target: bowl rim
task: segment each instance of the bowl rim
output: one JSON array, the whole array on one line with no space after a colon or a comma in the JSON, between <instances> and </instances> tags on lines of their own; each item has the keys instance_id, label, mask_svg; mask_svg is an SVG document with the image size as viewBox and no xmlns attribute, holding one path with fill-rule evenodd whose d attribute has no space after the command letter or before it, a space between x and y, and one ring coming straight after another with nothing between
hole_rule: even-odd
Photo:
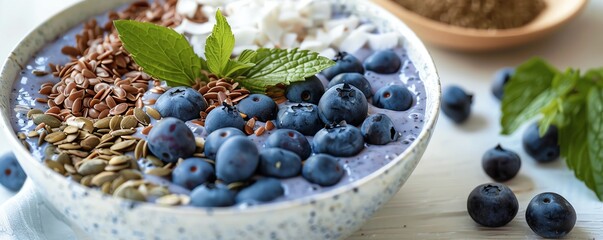
<instances>
[{"instance_id":1,"label":"bowl rim","mask_svg":"<svg viewBox=\"0 0 603 240\"><path fill-rule=\"evenodd\" d=\"M33 161L36 168L41 168L45 174L54 175L72 186L84 191L97 191L102 194L104 201L109 199L121 203L130 203L135 204L137 208L159 212L167 212L185 214L197 214L206 215L210 211L212 216L238 214L254 214L277 210L281 210L309 204L333 197L352 190L373 180L400 162L405 160L421 142L429 140L438 118L441 93L441 84L439 74L432 57L423 43L414 32L401 20L385 9L370 1L353 0L353 4L360 4L364 7L380 12L380 18L388 21L392 29L400 33L401 37L411 44L418 55L424 56L424 65L431 69L437 90L429 93L431 104L426 104L425 115L433 116L429 119L425 119L420 133L407 149L388 163L362 178L326 191L298 198L246 207L205 208L205 207L186 206L170 207L148 202L137 202L108 195L101 193L99 189L90 188L74 182L45 166L38 160L20 142L10 122L10 114L0 120L0 134L7 136L9 145L16 146L12 150L18 152L17 156L27 156L27 158L19 161ZM13 57L15 51L21 48L27 48L26 43L47 24L64 22L60 15L75 11L96 0L84 0L68 7L44 21L25 36L13 49L0 70L0 79L5 79L14 84L16 79L7 79L11 60L17 62ZM6 113L13 113L9 102ZM124 0L128 3L132 3L136 0ZM69 27L70 28L77 26L81 22ZM123 4L123 0L114 0ZM33 58L33 54L26 59ZM401 30L405 30L403 35Z\"/></svg>"},{"instance_id":2,"label":"bowl rim","mask_svg":"<svg viewBox=\"0 0 603 240\"><path fill-rule=\"evenodd\" d=\"M404 15L405 20L417 25L421 25L427 28L453 35L487 39L504 38L510 38L520 36L536 34L554 29L561 26L578 16L587 6L588 0L578 0L577 9L558 21L552 21L537 28L531 28L533 21L523 26L515 28L503 29L497 29L491 30L485 29L467 28L443 23L423 16L407 9L392 0L369 0L379 5L385 5L396 9L394 10ZM527 28L530 31L526 31Z\"/></svg>"}]
</instances>

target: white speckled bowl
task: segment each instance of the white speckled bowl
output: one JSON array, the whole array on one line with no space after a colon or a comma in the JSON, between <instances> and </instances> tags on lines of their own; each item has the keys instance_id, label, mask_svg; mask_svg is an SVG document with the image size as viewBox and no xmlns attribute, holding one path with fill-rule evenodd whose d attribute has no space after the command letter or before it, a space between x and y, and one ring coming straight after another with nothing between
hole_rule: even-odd
<instances>
[{"instance_id":1,"label":"white speckled bowl","mask_svg":"<svg viewBox=\"0 0 603 240\"><path fill-rule=\"evenodd\" d=\"M379 28L401 32L408 55L415 65L425 83L427 98L424 128L410 148L383 167L360 180L326 192L290 201L262 205L248 209L233 208L209 209L185 207L175 208L163 207L147 203L136 203L104 195L100 191L87 188L69 180L47 168L36 159L20 144L9 121L13 111L9 103L10 92L18 74L26 63L37 51L69 29L87 19L128 2L132 0L88 0L77 4L55 16L37 28L24 39L10 55L5 63L0 76L0 133L3 138L3 144L10 144L23 167L43 196L64 216L93 237L99 239L302 239L341 239L353 233L399 190L416 166L428 144L437 118L440 98L440 83L433 61L422 43L412 31L395 16L367 1L330 0L348 6L352 10L370 18Z\"/></svg>"}]
</instances>

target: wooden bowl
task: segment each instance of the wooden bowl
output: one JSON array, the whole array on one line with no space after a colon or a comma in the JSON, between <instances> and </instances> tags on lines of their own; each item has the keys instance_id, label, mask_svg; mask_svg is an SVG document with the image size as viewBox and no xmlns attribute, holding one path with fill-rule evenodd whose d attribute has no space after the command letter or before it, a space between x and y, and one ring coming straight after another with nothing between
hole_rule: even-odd
<instances>
[{"instance_id":1,"label":"wooden bowl","mask_svg":"<svg viewBox=\"0 0 603 240\"><path fill-rule=\"evenodd\" d=\"M540 39L550 34L564 25L577 16L585 7L588 1L586 0L545 0L546 7L540 15L531 22L524 26L517 28L501 30L485 30L465 28L446 24L427 18L406 9L392 0L372 0L372 1L388 10L405 22L421 39L434 45L446 48L464 51L485 51L502 49L516 46Z\"/></svg>"}]
</instances>

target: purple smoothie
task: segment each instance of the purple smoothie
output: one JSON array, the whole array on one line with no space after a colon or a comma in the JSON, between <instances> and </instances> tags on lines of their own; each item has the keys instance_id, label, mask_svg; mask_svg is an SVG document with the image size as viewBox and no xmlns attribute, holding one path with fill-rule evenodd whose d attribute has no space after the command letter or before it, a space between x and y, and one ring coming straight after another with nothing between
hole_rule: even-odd
<instances>
[{"instance_id":1,"label":"purple smoothie","mask_svg":"<svg viewBox=\"0 0 603 240\"><path fill-rule=\"evenodd\" d=\"M400 73L384 75L368 71L365 75L371 84L373 93L385 85L396 84L405 85L415 96L413 106L408 111L393 111L377 108L369 104L369 114L380 113L388 115L394 123L396 128L401 135L397 141L382 146L366 144L366 148L356 156L338 159L344 166L346 174L338 184L328 187L322 187L308 182L300 176L281 180L285 190L285 195L274 201L280 201L302 197L330 190L365 177L388 163L404 152L417 137L424 126L424 117L426 102L426 94L424 84L413 64L408 58L403 48L395 49L403 63ZM72 45L75 41L75 36L82 28L82 24L68 31L59 38L47 45L30 60L15 81L11 97L11 106L21 105L42 110L49 109L46 104L36 102L35 98L46 97L38 93L40 85L47 82L57 83L60 79L50 74L42 77L35 76L31 71L35 69L50 72L48 63L65 65L69 60L69 56L61 54L61 48L66 45ZM14 111L11 117L13 129L17 132L29 132L35 128L34 123L26 118L26 114ZM37 147L37 138L26 139L31 146L32 153L35 158L43 161L45 144ZM152 176L146 176L150 181L167 185L174 192L189 193L189 191L173 185L167 180ZM250 138L257 144L258 148L262 148L265 140L273 131L267 131L261 136L250 135ZM207 137L203 127L187 122L197 137ZM362 61L372 53L370 49L364 48L353 54ZM143 99L146 100L159 97L148 91ZM97 21L101 23L107 20L106 13L96 17ZM141 171L144 172L145 165L140 163ZM257 122L255 126L263 126L263 122ZM319 75L326 87L327 81ZM137 136L142 138L145 136L137 132ZM288 104L283 102L280 107ZM311 141L313 137L307 137Z\"/></svg>"}]
</instances>

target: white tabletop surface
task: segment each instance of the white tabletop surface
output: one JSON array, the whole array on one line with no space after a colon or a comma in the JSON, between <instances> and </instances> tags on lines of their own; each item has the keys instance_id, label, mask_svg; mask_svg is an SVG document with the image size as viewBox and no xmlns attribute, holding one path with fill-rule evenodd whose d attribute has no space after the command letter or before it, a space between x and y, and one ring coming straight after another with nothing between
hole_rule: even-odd
<instances>
[{"instance_id":1,"label":"white tabletop surface","mask_svg":"<svg viewBox=\"0 0 603 240\"><path fill-rule=\"evenodd\" d=\"M397 195L357 232L349 239L431 239L452 238L491 239L512 238L537 238L524 221L525 208L532 197L541 192L554 191L566 197L574 206L578 215L576 226L568 238L577 239L598 239L603 237L603 203L598 201L595 195L576 179L561 160L551 164L541 165L536 163L526 155L521 147L519 133L509 137L499 135L499 104L490 93L490 79L493 72L504 66L514 66L533 56L543 57L559 68L576 67L582 69L603 67L603 0L592 0L583 14L560 31L544 40L518 48L491 53L469 54L449 51L428 46L440 73L443 86L457 84L475 94L472 117L465 124L458 126L441 116L427 151L413 174ZM507 183L518 196L520 208L518 215L510 224L501 228L489 229L480 227L471 220L466 211L466 199L470 191L477 185L491 181L482 170L480 162L483 152L499 143L519 153L523 161L519 176ZM52 15L79 0L0 0L0 57L3 61L20 39L40 23ZM0 187L0 204L14 194ZM5 144L0 144L0 153L9 150Z\"/></svg>"}]
</instances>

